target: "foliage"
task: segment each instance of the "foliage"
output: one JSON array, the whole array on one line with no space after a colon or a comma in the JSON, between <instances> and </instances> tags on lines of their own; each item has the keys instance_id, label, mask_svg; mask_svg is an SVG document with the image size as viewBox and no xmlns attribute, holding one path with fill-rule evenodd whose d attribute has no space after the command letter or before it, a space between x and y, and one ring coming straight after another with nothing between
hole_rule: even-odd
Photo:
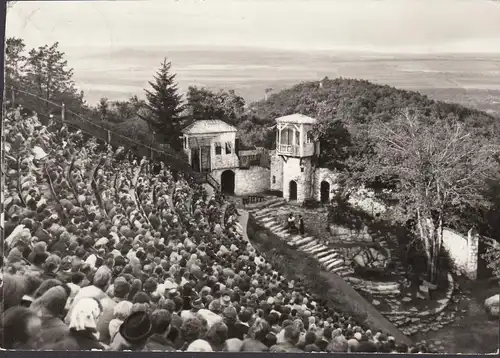
<instances>
[{"instance_id":1,"label":"foliage","mask_svg":"<svg viewBox=\"0 0 500 358\"><path fill-rule=\"evenodd\" d=\"M234 90L221 90L217 92L214 92L206 88L199 88L195 86L191 86L188 88L186 108L187 115L194 120L213 119L219 119L233 125L237 124L239 119L244 114L245 102L243 98L236 94Z\"/></svg>"},{"instance_id":2,"label":"foliage","mask_svg":"<svg viewBox=\"0 0 500 358\"><path fill-rule=\"evenodd\" d=\"M7 86L18 87L24 73L24 69L26 62L26 57L24 54L26 47L23 40L18 38L6 38L5 65L5 82ZM8 87L7 91L10 97L12 94L12 89Z\"/></svg>"},{"instance_id":3,"label":"foliage","mask_svg":"<svg viewBox=\"0 0 500 358\"><path fill-rule=\"evenodd\" d=\"M318 82L305 82L271 95L267 100L255 102L250 105L247 115L251 115L252 124L241 123L242 126L250 127L259 134L262 142L264 138L275 130L271 128L275 123L275 119L281 116L298 113L310 116L318 119L317 133L327 133L329 129L322 126L330 126L331 121L340 121L349 132L350 140L342 141L338 144L347 146L347 149L335 149L339 152L348 151L350 155L345 161L337 160L333 164L348 164L360 170L369 159L373 152L373 144L367 140L370 123L377 119L386 123L393 121L401 110L405 108L416 108L425 115L433 114L439 118L445 118L451 115L455 116L472 128L487 137L500 139L497 135L500 123L496 118L483 112L463 107L459 105L434 101L417 92L398 89L387 85L383 86L362 80L339 78L332 80L325 78L321 87Z\"/></svg>"},{"instance_id":4,"label":"foliage","mask_svg":"<svg viewBox=\"0 0 500 358\"><path fill-rule=\"evenodd\" d=\"M107 98L101 98L97 107L97 111L101 120L104 121L108 120L109 114L109 103Z\"/></svg>"},{"instance_id":5,"label":"foliage","mask_svg":"<svg viewBox=\"0 0 500 358\"><path fill-rule=\"evenodd\" d=\"M500 279L500 245L495 245L497 246L491 246L487 249L486 253L482 255L482 258L488 263L487 267L493 270L493 274Z\"/></svg>"},{"instance_id":6,"label":"foliage","mask_svg":"<svg viewBox=\"0 0 500 358\"><path fill-rule=\"evenodd\" d=\"M435 101L420 93L379 85L362 80L339 78L330 80L325 78L321 87L318 82L305 82L271 95L268 99L250 104L245 119L240 120L238 127L242 142L250 142L273 149L275 140L275 119L281 116L299 113L319 119L314 131L321 144L320 165L341 171L340 181L349 189L348 183L358 180L376 158L376 144L370 133L373 123L383 123L390 127L396 121L400 112L405 108L412 108L419 111L422 115L442 120L451 117L464 124L466 129L485 143L500 144L500 120L496 117L480 111L464 107L457 104ZM449 218L451 226L458 229L461 224L466 232L473 224L482 232L486 231L490 237L499 236L500 223L493 210L477 209L464 211L462 207L456 207L454 215ZM372 176L367 179L365 175L365 186L378 189L392 189L397 182L395 177L382 182L379 178ZM483 197L490 203L497 203L496 208L500 208L500 190L494 190L495 179Z\"/></svg>"},{"instance_id":7,"label":"foliage","mask_svg":"<svg viewBox=\"0 0 500 358\"><path fill-rule=\"evenodd\" d=\"M163 112L157 108L155 113L148 102L135 96L125 101L113 101L103 98L94 106L89 106L84 102L83 92L78 91L73 82L73 70L68 66L64 53L59 50L58 43L38 47L27 52L23 39L13 38L8 38L5 58L6 66L6 79L7 91L14 87L17 91L7 93L9 100L14 99L14 105L22 105L24 109L36 112L41 120L47 122L49 113L61 118L61 104L65 103L65 121L73 127L80 128L92 135L105 140L108 134L103 133L103 127L111 131L113 145L130 145L130 141L119 136L120 135L159 149L167 155L169 163L184 171L190 168L184 164L185 157L181 154L175 151L163 142L164 132L161 137L153 132L152 122L157 123L158 114ZM169 86L162 88L157 87L158 91L150 94L150 99L160 99L155 103L161 105L161 95L167 92L175 94L173 101L180 101L180 95L176 94L176 85ZM160 83L167 67L171 65L164 63L153 87ZM177 115L182 109L181 105L173 111ZM167 74L167 80L173 80L173 76ZM149 155L149 151L142 147L142 151ZM90 123L84 119L91 119Z\"/></svg>"},{"instance_id":8,"label":"foliage","mask_svg":"<svg viewBox=\"0 0 500 358\"><path fill-rule=\"evenodd\" d=\"M153 90L145 90L147 101L147 107L150 113L146 119L149 123L154 131L163 136L165 142L170 144L173 148L177 149L181 148L181 142L180 137L183 124L182 117L179 115L183 112L182 97L178 92L178 86L175 82L176 75L171 73L171 64L165 58L152 82L149 83Z\"/></svg>"},{"instance_id":9,"label":"foliage","mask_svg":"<svg viewBox=\"0 0 500 358\"><path fill-rule=\"evenodd\" d=\"M36 107L43 110L37 112L43 115L48 115L51 110L51 106L47 101L59 103L64 102L68 108L83 105L83 93L79 93L75 86L73 79L73 69L68 68L67 62L64 58L64 53L59 50L57 42L50 46L45 45L29 51L26 63L26 74L24 80L24 87L28 89L30 93L34 93L46 100ZM45 111L41 108L45 107Z\"/></svg>"},{"instance_id":10,"label":"foliage","mask_svg":"<svg viewBox=\"0 0 500 358\"><path fill-rule=\"evenodd\" d=\"M392 193L397 199L406 219L415 219L419 238L423 242L428 261L429 278L432 282L437 279L438 260L442 245L442 231L454 209L462 211L488 204L482 194L487 180L495 177L498 173L498 165L494 156L500 153L499 147L483 143L469 132L462 123L453 118L441 120L433 116L425 116L420 113L407 110L397 120L389 125L380 120L374 122L370 127L370 135L377 151L366 169L357 179L360 184L366 181L390 181L396 186Z\"/></svg>"},{"instance_id":11,"label":"foliage","mask_svg":"<svg viewBox=\"0 0 500 358\"><path fill-rule=\"evenodd\" d=\"M64 102L67 109L79 110L84 107L83 93L78 91L73 81L73 70L69 68L67 62L64 58L64 53L59 50L59 46L57 42L50 46L46 45L31 49L26 55L26 47L22 39L12 37L6 40L6 54L5 58L6 68L6 83L9 88L9 94L14 101L14 105L21 104L25 107L35 109L42 120L46 119L49 114L60 111L59 105ZM29 96L22 92L14 90L12 94L12 87L33 94Z\"/></svg>"},{"instance_id":12,"label":"foliage","mask_svg":"<svg viewBox=\"0 0 500 358\"><path fill-rule=\"evenodd\" d=\"M313 132L314 137L321 141L321 150L319 158L320 165L333 169L341 171L346 170L346 162L352 154L354 145L353 146L351 135L345 124L340 120L336 119L332 120L326 120L322 119L320 125L315 126Z\"/></svg>"},{"instance_id":13,"label":"foliage","mask_svg":"<svg viewBox=\"0 0 500 358\"><path fill-rule=\"evenodd\" d=\"M110 101L106 98L101 98L98 105L94 108L92 108L92 118L98 118L102 121L113 123L122 123L130 120L140 118L138 119L147 120L149 113L148 108L145 100L140 99L136 96L132 96L130 99L123 101Z\"/></svg>"}]
</instances>

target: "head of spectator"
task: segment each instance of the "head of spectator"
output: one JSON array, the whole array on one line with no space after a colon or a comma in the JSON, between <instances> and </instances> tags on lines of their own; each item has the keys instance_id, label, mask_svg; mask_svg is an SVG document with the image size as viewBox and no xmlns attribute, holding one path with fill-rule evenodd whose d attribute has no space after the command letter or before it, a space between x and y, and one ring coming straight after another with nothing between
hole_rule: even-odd
<instances>
[{"instance_id":1,"label":"head of spectator","mask_svg":"<svg viewBox=\"0 0 500 358\"><path fill-rule=\"evenodd\" d=\"M210 344L206 341L201 339L197 339L189 344L186 350L188 352L213 352L213 350Z\"/></svg>"},{"instance_id":2,"label":"head of spectator","mask_svg":"<svg viewBox=\"0 0 500 358\"><path fill-rule=\"evenodd\" d=\"M3 348L7 349L26 350L38 349L41 343L39 339L42 322L35 312L27 308L19 306L16 306L9 308L3 312Z\"/></svg>"}]
</instances>

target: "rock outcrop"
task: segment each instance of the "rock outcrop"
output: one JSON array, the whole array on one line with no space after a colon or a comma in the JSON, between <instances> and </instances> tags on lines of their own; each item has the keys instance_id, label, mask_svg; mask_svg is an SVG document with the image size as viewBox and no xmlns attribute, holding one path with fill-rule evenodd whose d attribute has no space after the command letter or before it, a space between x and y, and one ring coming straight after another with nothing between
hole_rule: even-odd
<instances>
[{"instance_id":1,"label":"rock outcrop","mask_svg":"<svg viewBox=\"0 0 500 358\"><path fill-rule=\"evenodd\" d=\"M387 249L381 248L377 248L372 247L368 248L365 248L360 251L354 256L353 261L356 266L362 269L367 270L378 270L382 271L386 269L390 262L390 254Z\"/></svg>"},{"instance_id":2,"label":"rock outcrop","mask_svg":"<svg viewBox=\"0 0 500 358\"><path fill-rule=\"evenodd\" d=\"M497 294L485 300L485 308L487 312L491 317L495 318L499 318L500 316L500 294Z\"/></svg>"}]
</instances>

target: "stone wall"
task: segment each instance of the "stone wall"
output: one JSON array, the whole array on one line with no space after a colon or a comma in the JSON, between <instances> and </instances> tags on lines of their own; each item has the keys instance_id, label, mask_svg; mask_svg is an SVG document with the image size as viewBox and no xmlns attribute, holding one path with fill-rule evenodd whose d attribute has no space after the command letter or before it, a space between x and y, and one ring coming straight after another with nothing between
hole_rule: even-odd
<instances>
[{"instance_id":1,"label":"stone wall","mask_svg":"<svg viewBox=\"0 0 500 358\"><path fill-rule=\"evenodd\" d=\"M228 133L220 133L217 137L213 139L211 146L212 170L218 169L231 168L239 168L239 160L236 151L235 145L236 133L232 132ZM216 155L216 142L220 142L222 146L221 150L221 154ZM231 143L231 153L226 155L226 150L225 143L227 142Z\"/></svg>"},{"instance_id":2,"label":"stone wall","mask_svg":"<svg viewBox=\"0 0 500 358\"><path fill-rule=\"evenodd\" d=\"M272 190L279 191L283 191L283 160L280 156L276 155L273 153L271 156L271 166L270 185L270 189Z\"/></svg>"},{"instance_id":3,"label":"stone wall","mask_svg":"<svg viewBox=\"0 0 500 358\"><path fill-rule=\"evenodd\" d=\"M234 194L239 196L253 194L261 193L269 189L270 175L270 170L259 166L252 166L248 169L243 169L235 168L231 169L235 174L235 181ZM219 169L212 171L211 175L220 186L222 173L229 169Z\"/></svg>"},{"instance_id":4,"label":"stone wall","mask_svg":"<svg viewBox=\"0 0 500 358\"><path fill-rule=\"evenodd\" d=\"M283 162L283 197L289 201L290 195L290 182L294 180L297 184L297 202L301 203L310 196L310 191L312 169L310 158L302 158L302 160L304 171L301 171L300 158L288 157Z\"/></svg>"},{"instance_id":5,"label":"stone wall","mask_svg":"<svg viewBox=\"0 0 500 358\"><path fill-rule=\"evenodd\" d=\"M479 252L479 234L474 229L470 229L468 233L467 239L468 249L468 254L466 270L466 274L470 279L475 280L477 277L478 266Z\"/></svg>"},{"instance_id":6,"label":"stone wall","mask_svg":"<svg viewBox=\"0 0 500 358\"><path fill-rule=\"evenodd\" d=\"M261 193L269 189L270 177L271 172L269 169L258 166L253 166L248 169L241 169L235 170L235 195L247 195L252 194Z\"/></svg>"},{"instance_id":7,"label":"stone wall","mask_svg":"<svg viewBox=\"0 0 500 358\"><path fill-rule=\"evenodd\" d=\"M350 242L348 243L355 242L373 242L373 239L369 233L367 225L362 230L348 228L341 225L329 224L330 232L333 236L334 240L341 243Z\"/></svg>"},{"instance_id":8,"label":"stone wall","mask_svg":"<svg viewBox=\"0 0 500 358\"><path fill-rule=\"evenodd\" d=\"M314 173L313 188L313 196L315 200L320 201L321 199L321 184L324 180L330 184L330 199L332 199L335 192L339 187L337 182L338 174L329 169L325 168L316 168Z\"/></svg>"},{"instance_id":9,"label":"stone wall","mask_svg":"<svg viewBox=\"0 0 500 358\"><path fill-rule=\"evenodd\" d=\"M467 236L462 235L450 229L445 228L443 232L443 247L448 253L450 258L458 272L465 275L469 278L475 280L477 277L479 236L472 230L470 230Z\"/></svg>"}]
</instances>

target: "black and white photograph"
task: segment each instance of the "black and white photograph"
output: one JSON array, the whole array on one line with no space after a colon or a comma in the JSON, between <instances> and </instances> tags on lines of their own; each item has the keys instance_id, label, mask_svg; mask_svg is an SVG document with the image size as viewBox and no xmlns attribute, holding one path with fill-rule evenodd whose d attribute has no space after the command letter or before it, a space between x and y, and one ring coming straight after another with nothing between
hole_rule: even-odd
<instances>
[{"instance_id":1,"label":"black and white photograph","mask_svg":"<svg viewBox=\"0 0 500 358\"><path fill-rule=\"evenodd\" d=\"M500 1L476 0L185 0L67 1L6 1L1 140L0 349L10 351L215 352L314 353L499 354L500 337Z\"/></svg>"}]
</instances>

